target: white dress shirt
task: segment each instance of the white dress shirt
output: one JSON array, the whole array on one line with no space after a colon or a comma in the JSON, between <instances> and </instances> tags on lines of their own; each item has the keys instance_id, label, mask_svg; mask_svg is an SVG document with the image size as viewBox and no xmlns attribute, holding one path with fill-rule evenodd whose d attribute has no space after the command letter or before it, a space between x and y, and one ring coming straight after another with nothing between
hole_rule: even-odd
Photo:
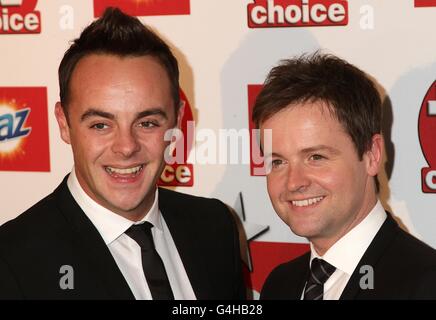
<instances>
[{"instance_id":1,"label":"white dress shirt","mask_svg":"<svg viewBox=\"0 0 436 320\"><path fill-rule=\"evenodd\" d=\"M310 264L314 258L323 259L337 268L324 285L324 300L338 300L340 297L356 267L372 241L386 219L387 215L379 200L367 216L356 226L334 244L322 257L318 255L311 242L310 244L311 252ZM304 297L304 289L301 297Z\"/></svg>"},{"instance_id":2,"label":"white dress shirt","mask_svg":"<svg viewBox=\"0 0 436 320\"><path fill-rule=\"evenodd\" d=\"M135 223L119 215L112 212L98 204L86 194L77 179L74 167L67 181L69 190L74 198L81 208L97 229L111 252L113 257L136 299L151 300L152 298L142 267L141 249L137 242L124 233L132 225L141 223L147 221L153 224L152 233L156 249L163 261L175 299L180 299L195 300L196 298L185 269L167 225L158 207L158 190L156 190L154 202L151 208L142 220Z\"/></svg>"}]
</instances>

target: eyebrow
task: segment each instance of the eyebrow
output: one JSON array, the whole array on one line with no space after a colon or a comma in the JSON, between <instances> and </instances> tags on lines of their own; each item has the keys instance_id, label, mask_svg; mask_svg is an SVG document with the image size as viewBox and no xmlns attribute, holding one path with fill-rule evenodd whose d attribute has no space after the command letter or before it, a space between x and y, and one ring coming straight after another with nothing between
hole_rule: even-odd
<instances>
[{"instance_id":1,"label":"eyebrow","mask_svg":"<svg viewBox=\"0 0 436 320\"><path fill-rule=\"evenodd\" d=\"M315 152L324 151L330 152L331 154L336 155L340 154L340 151L335 148L329 146L323 145L316 145L316 146L305 148L301 150L300 149L300 153L306 154ZM271 155L271 157L282 157L281 153L273 152L269 155Z\"/></svg>"},{"instance_id":2,"label":"eyebrow","mask_svg":"<svg viewBox=\"0 0 436 320\"><path fill-rule=\"evenodd\" d=\"M320 151L326 151L331 153L332 154L336 155L340 153L341 152L337 149L329 146L323 145L318 145L311 147L302 149L301 152L304 153L310 153Z\"/></svg>"},{"instance_id":3,"label":"eyebrow","mask_svg":"<svg viewBox=\"0 0 436 320\"><path fill-rule=\"evenodd\" d=\"M105 118L110 120L114 120L115 119L115 115L111 113L103 111L94 108L90 108L86 112L82 114L81 118L80 118L82 123L84 121L88 118L93 117L100 117ZM145 110L136 114L136 120L145 117L152 115L156 115L160 116L165 119L168 119L166 112L159 108L154 108L146 110Z\"/></svg>"},{"instance_id":4,"label":"eyebrow","mask_svg":"<svg viewBox=\"0 0 436 320\"><path fill-rule=\"evenodd\" d=\"M96 109L90 108L92 109L88 109L85 113L82 114L80 119L81 121L82 122L91 117L102 117L112 120L116 117L113 114Z\"/></svg>"},{"instance_id":5,"label":"eyebrow","mask_svg":"<svg viewBox=\"0 0 436 320\"><path fill-rule=\"evenodd\" d=\"M159 108L153 108L151 109L150 109L137 113L136 119L138 119L152 115L156 115L160 116L166 120L168 119L168 116L166 112Z\"/></svg>"}]
</instances>

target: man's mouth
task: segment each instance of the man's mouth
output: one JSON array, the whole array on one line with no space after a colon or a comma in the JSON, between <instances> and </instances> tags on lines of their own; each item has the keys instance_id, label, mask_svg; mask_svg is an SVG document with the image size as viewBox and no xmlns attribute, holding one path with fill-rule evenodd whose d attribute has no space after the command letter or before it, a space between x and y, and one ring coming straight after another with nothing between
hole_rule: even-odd
<instances>
[{"instance_id":1,"label":"man's mouth","mask_svg":"<svg viewBox=\"0 0 436 320\"><path fill-rule=\"evenodd\" d=\"M109 166L105 166L105 170L112 176L135 176L139 174L143 169L144 165L138 165L138 166L123 168L118 168Z\"/></svg>"},{"instance_id":2,"label":"man's mouth","mask_svg":"<svg viewBox=\"0 0 436 320\"><path fill-rule=\"evenodd\" d=\"M291 202L293 206L300 207L304 207L312 205L317 203L324 199L324 196L318 196L320 197L315 197L302 200L293 200L289 202Z\"/></svg>"}]
</instances>

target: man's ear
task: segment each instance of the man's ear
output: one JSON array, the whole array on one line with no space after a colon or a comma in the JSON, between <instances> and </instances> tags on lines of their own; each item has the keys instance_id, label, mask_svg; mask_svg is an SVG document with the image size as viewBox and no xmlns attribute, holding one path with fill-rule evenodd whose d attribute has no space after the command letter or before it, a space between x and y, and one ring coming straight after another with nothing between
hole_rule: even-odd
<instances>
[{"instance_id":1,"label":"man's ear","mask_svg":"<svg viewBox=\"0 0 436 320\"><path fill-rule=\"evenodd\" d=\"M180 102L179 109L177 113L177 128L181 129L182 121L185 109L185 104L186 104L184 100L181 100Z\"/></svg>"},{"instance_id":2,"label":"man's ear","mask_svg":"<svg viewBox=\"0 0 436 320\"><path fill-rule=\"evenodd\" d=\"M368 175L372 176L376 176L379 172L381 166L384 147L384 140L381 134L375 134L372 138L371 145L370 149L364 153L364 158L366 161L367 171Z\"/></svg>"},{"instance_id":3,"label":"man's ear","mask_svg":"<svg viewBox=\"0 0 436 320\"><path fill-rule=\"evenodd\" d=\"M55 116L58 123L59 128L61 137L63 141L69 144L71 143L70 138L70 134L69 130L70 130L68 122L64 111L62 106L60 102L57 102L55 106Z\"/></svg>"}]
</instances>

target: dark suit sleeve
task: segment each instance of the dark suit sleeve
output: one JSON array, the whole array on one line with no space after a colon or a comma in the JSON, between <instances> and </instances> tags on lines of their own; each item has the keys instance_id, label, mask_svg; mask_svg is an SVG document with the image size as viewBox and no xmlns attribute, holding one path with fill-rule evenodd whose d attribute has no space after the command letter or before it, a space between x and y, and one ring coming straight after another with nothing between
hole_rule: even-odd
<instances>
[{"instance_id":1,"label":"dark suit sleeve","mask_svg":"<svg viewBox=\"0 0 436 320\"><path fill-rule=\"evenodd\" d=\"M289 288L286 287L287 281L287 276L285 272L283 273L284 265L280 265L273 270L268 276L262 288L260 295L260 300L273 300L292 299L289 295Z\"/></svg>"},{"instance_id":2,"label":"dark suit sleeve","mask_svg":"<svg viewBox=\"0 0 436 320\"><path fill-rule=\"evenodd\" d=\"M239 239L239 235L236 224L233 220L233 227L234 233L233 231L234 243L234 250L235 272L235 282L234 280L235 286L235 299L242 300L246 300L246 287L244 281L242 267L242 262Z\"/></svg>"},{"instance_id":3,"label":"dark suit sleeve","mask_svg":"<svg viewBox=\"0 0 436 320\"><path fill-rule=\"evenodd\" d=\"M233 282L235 286L233 299L238 300L245 300L247 296L247 291L246 286L244 280L242 268L242 260L240 248L240 240L239 233L236 222L235 218L232 214L227 206L222 202L218 200L220 205L230 218L232 232L233 242L233 251L234 269Z\"/></svg>"},{"instance_id":4,"label":"dark suit sleeve","mask_svg":"<svg viewBox=\"0 0 436 320\"><path fill-rule=\"evenodd\" d=\"M0 256L0 300L13 299L23 299L23 297L20 289L15 277L8 264Z\"/></svg>"},{"instance_id":5,"label":"dark suit sleeve","mask_svg":"<svg viewBox=\"0 0 436 320\"><path fill-rule=\"evenodd\" d=\"M416 284L416 288L412 294L410 298L412 299L427 300L436 300L436 268L434 267L429 269L424 272L422 272L419 283Z\"/></svg>"},{"instance_id":6,"label":"dark suit sleeve","mask_svg":"<svg viewBox=\"0 0 436 320\"><path fill-rule=\"evenodd\" d=\"M276 279L274 271L272 271L267 278L264 283L260 293L260 300L273 300L274 298L274 294L272 293L276 290L273 289L276 287Z\"/></svg>"}]
</instances>

